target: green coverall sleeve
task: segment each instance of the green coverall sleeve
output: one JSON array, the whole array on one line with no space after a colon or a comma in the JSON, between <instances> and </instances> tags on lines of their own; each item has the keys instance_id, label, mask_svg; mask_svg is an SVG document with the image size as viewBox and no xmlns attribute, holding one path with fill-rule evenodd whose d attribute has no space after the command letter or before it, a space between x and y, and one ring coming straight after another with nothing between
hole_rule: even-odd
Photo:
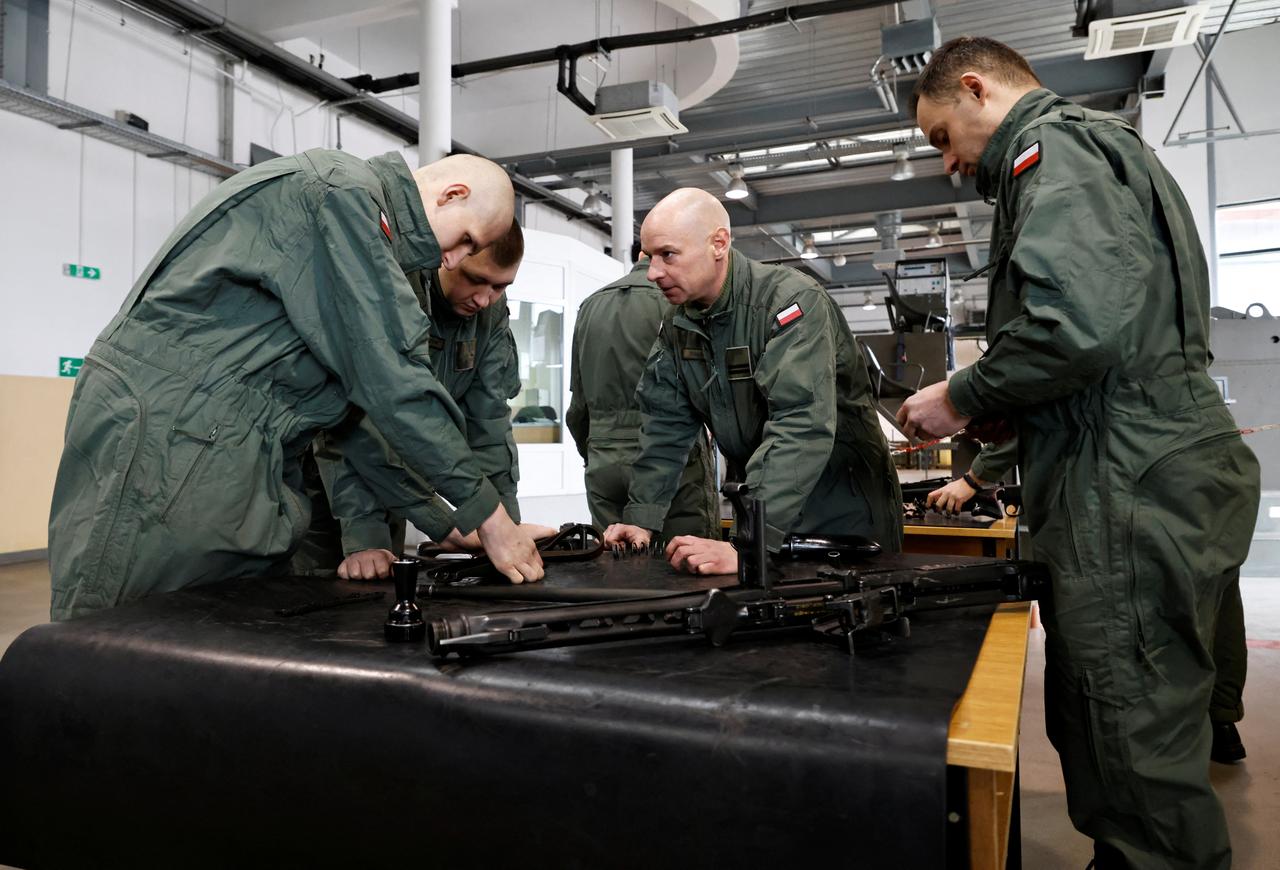
<instances>
[{"instance_id":1,"label":"green coverall sleeve","mask_svg":"<svg viewBox=\"0 0 1280 870\"><path fill-rule=\"evenodd\" d=\"M1017 448L1018 442L1016 438L1011 438L1003 442L984 444L972 463L970 469L971 475L982 482L991 483L1003 480L1017 463Z\"/></svg>"},{"instance_id":2,"label":"green coverall sleeve","mask_svg":"<svg viewBox=\"0 0 1280 870\"><path fill-rule=\"evenodd\" d=\"M665 322L652 347L635 395L641 415L640 452L635 464L622 521L655 532L661 530L701 424L689 398L683 380L679 377L675 355L664 333L671 327Z\"/></svg>"},{"instance_id":3,"label":"green coverall sleeve","mask_svg":"<svg viewBox=\"0 0 1280 870\"><path fill-rule=\"evenodd\" d=\"M435 541L443 540L456 525L456 516L450 505L436 493L428 483L406 466L378 429L363 414L355 414L341 425L321 434L325 447L316 449L316 459L330 499L332 512L342 527L344 554L382 546L383 537L373 530L380 523L385 534L388 513L408 520ZM377 492L369 485L370 479L381 482Z\"/></svg>"},{"instance_id":4,"label":"green coverall sleeve","mask_svg":"<svg viewBox=\"0 0 1280 870\"><path fill-rule=\"evenodd\" d=\"M838 345L831 307L804 295L795 299L805 314L776 333L767 342L755 368L755 380L769 407L762 440L746 464L746 481L754 496L763 500L768 507L766 534L768 548L775 553L799 520L803 507L825 470L834 446L837 417L835 349Z\"/></svg>"},{"instance_id":5,"label":"green coverall sleeve","mask_svg":"<svg viewBox=\"0 0 1280 870\"><path fill-rule=\"evenodd\" d=\"M481 471L495 487L505 508L514 522L521 521L517 497L518 456L513 434L508 400L518 394L520 386L518 360L509 325L509 313L504 299L501 314L497 317L483 351L476 361L476 373L459 403L467 422L467 440Z\"/></svg>"},{"instance_id":6,"label":"green coverall sleeve","mask_svg":"<svg viewBox=\"0 0 1280 870\"><path fill-rule=\"evenodd\" d=\"M341 381L351 402L368 414L340 445L371 490L390 508L399 501L394 480L377 473L377 461L361 465L356 454L371 447L364 425L374 426L405 464L455 507L455 525L464 534L476 529L499 505L499 495L482 472L462 433L463 417L455 403L431 371L427 347L428 323L380 225L378 205L362 190L337 188L327 191L316 217L313 270L300 272L298 280L280 290L289 318L312 351Z\"/></svg>"},{"instance_id":7,"label":"green coverall sleeve","mask_svg":"<svg viewBox=\"0 0 1280 870\"><path fill-rule=\"evenodd\" d=\"M1025 132L1011 154L1040 142L1040 161L1011 182L1009 195L1016 198L1016 213L1006 271L1006 284L998 292L1013 292L1021 301L1021 313L1000 329L982 359L951 377L948 393L957 410L966 415L1039 404L1073 394L1100 380L1106 371L1121 361L1121 339L1128 325L1142 310L1143 293L1135 260L1141 256L1141 242L1132 238L1135 227L1145 224L1136 199L1117 176L1098 133L1079 125L1048 123Z\"/></svg>"},{"instance_id":8,"label":"green coverall sleeve","mask_svg":"<svg viewBox=\"0 0 1280 870\"><path fill-rule=\"evenodd\" d=\"M585 462L588 454L587 446L590 428L589 421L589 414L586 404L580 368L580 346L581 336L585 334L582 325L583 312L579 310L578 319L575 324L571 352L571 400L564 419L579 453Z\"/></svg>"}]
</instances>

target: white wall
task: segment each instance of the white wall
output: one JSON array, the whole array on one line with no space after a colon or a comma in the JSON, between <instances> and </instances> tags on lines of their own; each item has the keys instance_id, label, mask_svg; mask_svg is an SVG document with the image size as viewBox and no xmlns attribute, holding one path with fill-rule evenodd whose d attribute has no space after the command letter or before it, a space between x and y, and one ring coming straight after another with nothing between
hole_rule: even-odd
<instances>
[{"instance_id":1,"label":"white wall","mask_svg":"<svg viewBox=\"0 0 1280 870\"><path fill-rule=\"evenodd\" d=\"M562 379L565 411L570 401L571 344L578 306L591 293L621 276L626 267L589 244L556 233L527 229L525 233L525 256L516 279L507 292L510 300L542 303L562 307L565 315L562 333L564 341ZM559 444L518 444L520 471L519 498L523 521L555 525L571 521L590 522L585 495L583 464L566 426L561 425L564 441Z\"/></svg>"}]
</instances>

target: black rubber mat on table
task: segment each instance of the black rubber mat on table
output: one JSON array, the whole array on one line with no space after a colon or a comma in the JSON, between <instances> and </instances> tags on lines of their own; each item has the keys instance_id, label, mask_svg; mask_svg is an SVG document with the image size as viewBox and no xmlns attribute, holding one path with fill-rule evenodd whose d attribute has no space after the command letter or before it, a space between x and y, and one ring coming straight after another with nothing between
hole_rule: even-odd
<instances>
[{"instance_id":1,"label":"black rubber mat on table","mask_svg":"<svg viewBox=\"0 0 1280 870\"><path fill-rule=\"evenodd\" d=\"M855 657L803 634L736 640L717 650L696 638L531 652L477 660L435 662L420 645L390 645L381 637L390 588L325 580L285 579L228 581L157 597L66 623L35 627L17 639L0 663L0 862L23 866L304 867L403 865L448 868L788 867L801 861L860 868L943 868L948 832L965 828L964 819L947 822L946 734L953 706L965 688L992 607L925 613L913 619L913 634ZM729 580L678 577L660 560L606 556L591 563L555 566L545 583L692 588ZM307 607L371 589L388 588L385 598L308 611ZM876 564L938 562L938 557L884 556ZM428 608L485 606L431 601Z\"/></svg>"}]
</instances>

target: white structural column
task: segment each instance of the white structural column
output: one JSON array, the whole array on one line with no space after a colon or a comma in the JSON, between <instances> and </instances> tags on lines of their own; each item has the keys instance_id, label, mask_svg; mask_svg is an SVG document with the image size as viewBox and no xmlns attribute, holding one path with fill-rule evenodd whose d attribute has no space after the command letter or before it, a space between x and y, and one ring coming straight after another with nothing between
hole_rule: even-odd
<instances>
[{"instance_id":1,"label":"white structural column","mask_svg":"<svg viewBox=\"0 0 1280 870\"><path fill-rule=\"evenodd\" d=\"M420 0L420 28L421 42L419 97L419 164L423 165L438 160L448 154L452 147L451 92L452 29L451 22L452 0Z\"/></svg>"},{"instance_id":2,"label":"white structural column","mask_svg":"<svg viewBox=\"0 0 1280 870\"><path fill-rule=\"evenodd\" d=\"M615 258L629 267L632 265L631 254L634 232L633 150L629 148L619 148L611 152L612 251Z\"/></svg>"}]
</instances>

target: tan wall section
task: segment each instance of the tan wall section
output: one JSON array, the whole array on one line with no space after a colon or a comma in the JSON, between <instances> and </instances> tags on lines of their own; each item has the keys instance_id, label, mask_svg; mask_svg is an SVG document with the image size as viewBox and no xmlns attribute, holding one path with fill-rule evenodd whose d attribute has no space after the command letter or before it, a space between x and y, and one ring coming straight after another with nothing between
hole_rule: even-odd
<instances>
[{"instance_id":1,"label":"tan wall section","mask_svg":"<svg viewBox=\"0 0 1280 870\"><path fill-rule=\"evenodd\" d=\"M73 378L0 376L0 541L0 554L46 548L48 519L55 476L62 449L65 424L74 382Z\"/></svg>"}]
</instances>

